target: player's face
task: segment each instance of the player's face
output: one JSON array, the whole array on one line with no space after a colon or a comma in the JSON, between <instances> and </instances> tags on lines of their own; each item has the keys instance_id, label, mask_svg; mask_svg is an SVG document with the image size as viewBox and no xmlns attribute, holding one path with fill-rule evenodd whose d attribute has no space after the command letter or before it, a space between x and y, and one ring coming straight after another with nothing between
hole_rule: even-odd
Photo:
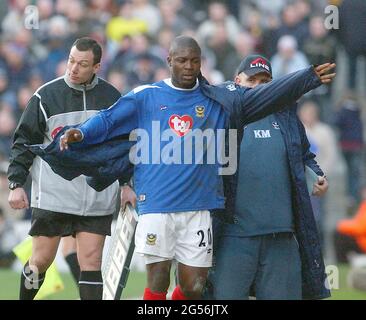
<instances>
[{"instance_id":1,"label":"player's face","mask_svg":"<svg viewBox=\"0 0 366 320\"><path fill-rule=\"evenodd\" d=\"M201 58L200 53L196 50L192 48L184 48L168 56L168 64L170 68L172 81L173 85L177 87L187 89L192 88L196 84L196 80L200 72L201 64Z\"/></svg>"},{"instance_id":2,"label":"player's face","mask_svg":"<svg viewBox=\"0 0 366 320\"><path fill-rule=\"evenodd\" d=\"M100 63L94 64L94 56L92 50L84 51L79 51L75 46L71 49L67 65L67 75L71 83L76 84L80 84L89 83L93 76L100 68Z\"/></svg>"},{"instance_id":3,"label":"player's face","mask_svg":"<svg viewBox=\"0 0 366 320\"><path fill-rule=\"evenodd\" d=\"M248 76L243 72L241 73L235 77L235 83L241 86L243 86L253 88L260 84L268 83L272 80L271 76L268 73L264 72L258 73L254 75L250 76Z\"/></svg>"}]
</instances>

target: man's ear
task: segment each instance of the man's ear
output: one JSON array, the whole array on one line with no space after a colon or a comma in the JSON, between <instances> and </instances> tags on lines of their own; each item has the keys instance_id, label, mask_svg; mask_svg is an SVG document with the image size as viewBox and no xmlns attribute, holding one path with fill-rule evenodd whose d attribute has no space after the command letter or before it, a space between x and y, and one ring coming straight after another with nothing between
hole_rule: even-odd
<instances>
[{"instance_id":1,"label":"man's ear","mask_svg":"<svg viewBox=\"0 0 366 320\"><path fill-rule=\"evenodd\" d=\"M240 77L237 75L236 75L234 79L234 82L238 85L240 85L241 81Z\"/></svg>"},{"instance_id":2,"label":"man's ear","mask_svg":"<svg viewBox=\"0 0 366 320\"><path fill-rule=\"evenodd\" d=\"M101 65L101 63L98 63L93 66L94 70L94 73L97 74L100 69Z\"/></svg>"},{"instance_id":3,"label":"man's ear","mask_svg":"<svg viewBox=\"0 0 366 320\"><path fill-rule=\"evenodd\" d=\"M170 68L171 66L171 58L169 55L167 58L167 63Z\"/></svg>"}]
</instances>

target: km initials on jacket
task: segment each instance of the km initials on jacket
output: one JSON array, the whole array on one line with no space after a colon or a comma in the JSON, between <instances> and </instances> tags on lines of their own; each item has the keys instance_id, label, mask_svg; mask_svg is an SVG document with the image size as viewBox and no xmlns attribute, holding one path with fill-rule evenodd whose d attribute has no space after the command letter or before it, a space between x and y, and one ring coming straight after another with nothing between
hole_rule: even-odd
<instances>
[{"instance_id":1,"label":"km initials on jacket","mask_svg":"<svg viewBox=\"0 0 366 320\"><path fill-rule=\"evenodd\" d=\"M254 130L253 129L255 138L271 138L270 130Z\"/></svg>"}]
</instances>

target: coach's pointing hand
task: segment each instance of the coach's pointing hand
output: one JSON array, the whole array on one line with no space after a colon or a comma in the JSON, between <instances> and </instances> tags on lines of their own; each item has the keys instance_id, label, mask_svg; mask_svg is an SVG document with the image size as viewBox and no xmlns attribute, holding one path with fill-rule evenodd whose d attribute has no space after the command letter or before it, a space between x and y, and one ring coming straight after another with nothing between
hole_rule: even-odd
<instances>
[{"instance_id":1,"label":"coach's pointing hand","mask_svg":"<svg viewBox=\"0 0 366 320\"><path fill-rule=\"evenodd\" d=\"M323 84L327 84L331 82L336 75L336 73L329 73L329 71L335 68L336 64L334 63L326 63L315 67L314 70L315 72L318 76Z\"/></svg>"},{"instance_id":2,"label":"coach's pointing hand","mask_svg":"<svg viewBox=\"0 0 366 320\"><path fill-rule=\"evenodd\" d=\"M79 142L83 139L83 136L80 130L78 129L69 129L61 136L60 141L60 149L61 151L69 149L68 148L68 144L72 143Z\"/></svg>"}]
</instances>

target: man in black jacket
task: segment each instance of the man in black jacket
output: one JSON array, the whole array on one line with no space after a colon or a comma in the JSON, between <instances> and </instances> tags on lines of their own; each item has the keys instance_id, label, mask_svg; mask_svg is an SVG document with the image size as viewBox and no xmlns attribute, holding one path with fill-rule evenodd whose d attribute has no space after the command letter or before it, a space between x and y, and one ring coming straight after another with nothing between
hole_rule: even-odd
<instances>
[{"instance_id":1,"label":"man in black jacket","mask_svg":"<svg viewBox=\"0 0 366 320\"><path fill-rule=\"evenodd\" d=\"M9 203L13 209L21 209L29 207L29 202L23 186L30 171L32 179L32 194L31 198L32 216L32 225L29 233L33 238L33 248L32 255L22 271L20 289L20 299L33 299L43 282L46 271L55 257L61 237L72 235L76 238L78 259L81 270L79 284L81 299L101 299L103 284L101 272L102 252L106 235L110 235L112 216L116 208L117 193L119 188L117 181L102 192L97 192L87 185L85 177L80 176L69 182L54 173L48 164L30 152L25 145L36 144L49 144L61 129L67 125L76 125L85 121L101 109L116 102L120 96L119 92L111 85L95 75L99 71L102 52L100 45L94 40L89 38L82 38L75 41L70 52L65 76L53 80L40 87L31 98L22 116L15 132L8 174L10 194Z\"/></svg>"}]
</instances>

